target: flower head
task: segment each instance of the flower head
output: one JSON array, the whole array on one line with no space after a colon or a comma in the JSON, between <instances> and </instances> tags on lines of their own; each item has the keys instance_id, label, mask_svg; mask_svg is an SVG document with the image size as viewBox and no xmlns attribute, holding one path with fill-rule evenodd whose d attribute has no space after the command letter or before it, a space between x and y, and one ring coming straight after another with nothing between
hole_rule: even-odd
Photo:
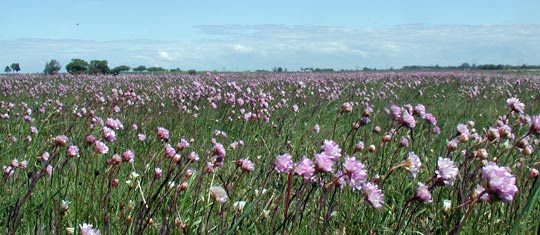
<instances>
[{"instance_id":1,"label":"flower head","mask_svg":"<svg viewBox=\"0 0 540 235\"><path fill-rule=\"evenodd\" d=\"M409 173L409 174L412 178L416 178L416 176L420 170L420 168L422 164L419 157L413 152L409 152L407 159L405 161L405 168Z\"/></svg>"},{"instance_id":2,"label":"flower head","mask_svg":"<svg viewBox=\"0 0 540 235\"><path fill-rule=\"evenodd\" d=\"M485 184L485 189L490 194L490 198L500 200L505 203L510 203L513 199L515 194L518 190L515 184L516 178L510 173L508 168L504 167L499 167L493 162L489 162L482 168L481 177Z\"/></svg>"},{"instance_id":3,"label":"flower head","mask_svg":"<svg viewBox=\"0 0 540 235\"><path fill-rule=\"evenodd\" d=\"M444 184L448 186L452 186L454 181L456 178L458 174L458 170L455 166L453 161L448 158L443 158L439 157L437 165L437 169L435 172L437 181Z\"/></svg>"},{"instance_id":4,"label":"flower head","mask_svg":"<svg viewBox=\"0 0 540 235\"><path fill-rule=\"evenodd\" d=\"M82 223L84 224L80 224L79 226L81 230L81 235L99 235L100 233L101 232L97 229L93 228L93 225L91 224Z\"/></svg>"},{"instance_id":5,"label":"flower head","mask_svg":"<svg viewBox=\"0 0 540 235\"><path fill-rule=\"evenodd\" d=\"M346 183L354 189L360 189L362 188L362 184L366 181L367 173L366 168L365 170L365 165L363 164L354 157L346 157L344 162L343 165L343 169L342 174Z\"/></svg>"},{"instance_id":6,"label":"flower head","mask_svg":"<svg viewBox=\"0 0 540 235\"><path fill-rule=\"evenodd\" d=\"M331 160L336 161L341 157L341 151L342 151L338 144L335 141L331 140L324 140L321 149L325 155L327 155Z\"/></svg>"},{"instance_id":7,"label":"flower head","mask_svg":"<svg viewBox=\"0 0 540 235\"><path fill-rule=\"evenodd\" d=\"M166 129L162 127L158 127L157 130L157 137L162 140L166 140L166 142L169 138L169 131Z\"/></svg>"},{"instance_id":8,"label":"flower head","mask_svg":"<svg viewBox=\"0 0 540 235\"><path fill-rule=\"evenodd\" d=\"M384 201L384 195L382 194L382 190L378 188L378 185L370 182L362 185L362 189L364 192L365 196L365 200L367 204L372 206L377 209L378 209L382 208L382 204Z\"/></svg>"},{"instance_id":9,"label":"flower head","mask_svg":"<svg viewBox=\"0 0 540 235\"><path fill-rule=\"evenodd\" d=\"M415 199L420 201L422 202L431 203L432 201L432 196L428 186L422 183L418 182L418 187L416 192L414 196Z\"/></svg>"},{"instance_id":10,"label":"flower head","mask_svg":"<svg viewBox=\"0 0 540 235\"><path fill-rule=\"evenodd\" d=\"M540 115L536 115L531 117L529 133L530 133L537 136L540 135Z\"/></svg>"},{"instance_id":11,"label":"flower head","mask_svg":"<svg viewBox=\"0 0 540 235\"><path fill-rule=\"evenodd\" d=\"M305 158L296 164L294 171L297 175L304 177L304 179L309 179L314 175L315 171L315 167L313 161L308 158L303 157Z\"/></svg>"},{"instance_id":12,"label":"flower head","mask_svg":"<svg viewBox=\"0 0 540 235\"><path fill-rule=\"evenodd\" d=\"M523 113L525 108L525 105L521 102L520 102L519 98L510 98L506 100L507 104L511 110L512 111L518 113Z\"/></svg>"},{"instance_id":13,"label":"flower head","mask_svg":"<svg viewBox=\"0 0 540 235\"><path fill-rule=\"evenodd\" d=\"M276 158L274 162L274 169L279 172L282 173L287 173L292 169L293 165L292 156L288 153L284 153L286 154L278 155Z\"/></svg>"},{"instance_id":14,"label":"flower head","mask_svg":"<svg viewBox=\"0 0 540 235\"><path fill-rule=\"evenodd\" d=\"M334 161L333 161L331 157L327 155L323 152L315 155L315 161L316 169L321 172L333 172Z\"/></svg>"},{"instance_id":15,"label":"flower head","mask_svg":"<svg viewBox=\"0 0 540 235\"><path fill-rule=\"evenodd\" d=\"M210 191L210 195L212 199L221 204L225 203L228 199L228 197L227 193L222 186L211 186L209 190Z\"/></svg>"},{"instance_id":16,"label":"flower head","mask_svg":"<svg viewBox=\"0 0 540 235\"><path fill-rule=\"evenodd\" d=\"M236 165L241 168L242 172L244 172L245 173L254 171L254 164L251 160L247 159L241 159L237 161Z\"/></svg>"}]
</instances>

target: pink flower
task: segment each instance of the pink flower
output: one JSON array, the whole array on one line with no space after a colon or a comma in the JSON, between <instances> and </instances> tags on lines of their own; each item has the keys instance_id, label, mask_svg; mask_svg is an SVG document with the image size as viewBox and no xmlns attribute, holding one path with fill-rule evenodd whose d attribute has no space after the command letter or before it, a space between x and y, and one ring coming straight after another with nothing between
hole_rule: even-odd
<instances>
[{"instance_id":1,"label":"pink flower","mask_svg":"<svg viewBox=\"0 0 540 235\"><path fill-rule=\"evenodd\" d=\"M60 135L56 136L54 140L56 145L59 146L65 146L67 143L68 139L69 138L64 135Z\"/></svg>"},{"instance_id":2,"label":"pink flower","mask_svg":"<svg viewBox=\"0 0 540 235\"><path fill-rule=\"evenodd\" d=\"M362 188L362 184L366 181L367 173L366 168L365 170L365 165L363 164L354 157L346 157L344 162L343 165L343 170L342 174L344 178L344 180L348 185L354 189L360 189Z\"/></svg>"},{"instance_id":3,"label":"pink flower","mask_svg":"<svg viewBox=\"0 0 540 235\"><path fill-rule=\"evenodd\" d=\"M341 157L341 151L342 151L338 144L335 141L331 140L324 140L321 149L325 155L329 157L331 160L336 161Z\"/></svg>"},{"instance_id":4,"label":"pink flower","mask_svg":"<svg viewBox=\"0 0 540 235\"><path fill-rule=\"evenodd\" d=\"M132 150L129 150L125 151L122 155L122 159L124 162L133 163L134 161L135 154L134 153Z\"/></svg>"},{"instance_id":5,"label":"pink flower","mask_svg":"<svg viewBox=\"0 0 540 235\"><path fill-rule=\"evenodd\" d=\"M116 134L114 130L108 127L103 127L102 132L102 138L110 142L114 142L116 139Z\"/></svg>"},{"instance_id":6,"label":"pink flower","mask_svg":"<svg viewBox=\"0 0 540 235\"><path fill-rule=\"evenodd\" d=\"M48 175L52 175L53 171L53 167L51 165L47 165L45 169L45 170Z\"/></svg>"},{"instance_id":7,"label":"pink flower","mask_svg":"<svg viewBox=\"0 0 540 235\"><path fill-rule=\"evenodd\" d=\"M382 194L382 190L378 188L378 185L370 182L371 183L363 184L362 189L364 192L365 196L365 200L367 204L372 206L377 209L378 209L382 208L382 204L384 201L384 195Z\"/></svg>"},{"instance_id":8,"label":"pink flower","mask_svg":"<svg viewBox=\"0 0 540 235\"><path fill-rule=\"evenodd\" d=\"M79 225L79 226L81 230L81 235L100 235L100 231L97 229L93 228L93 225L84 223L82 224Z\"/></svg>"},{"instance_id":9,"label":"pink flower","mask_svg":"<svg viewBox=\"0 0 540 235\"><path fill-rule=\"evenodd\" d=\"M401 117L402 126L403 125L407 127L407 128L411 129L415 128L416 124L416 122L414 118L408 111L404 111Z\"/></svg>"},{"instance_id":10,"label":"pink flower","mask_svg":"<svg viewBox=\"0 0 540 235\"><path fill-rule=\"evenodd\" d=\"M199 159L199 157L197 153L193 152L192 152L188 154L187 159L193 162L197 162Z\"/></svg>"},{"instance_id":11,"label":"pink flower","mask_svg":"<svg viewBox=\"0 0 540 235\"><path fill-rule=\"evenodd\" d=\"M92 144L96 141L96 137L93 135L87 135L85 139L86 143L91 144Z\"/></svg>"},{"instance_id":12,"label":"pink flower","mask_svg":"<svg viewBox=\"0 0 540 235\"><path fill-rule=\"evenodd\" d=\"M222 144L218 143L216 143L213 148L213 154L217 156L221 156L224 157L226 156L226 152L224 146Z\"/></svg>"},{"instance_id":13,"label":"pink flower","mask_svg":"<svg viewBox=\"0 0 540 235\"><path fill-rule=\"evenodd\" d=\"M210 195L212 199L221 204L225 203L228 199L228 197L227 193L224 189L223 187L217 186L211 186L210 189Z\"/></svg>"},{"instance_id":14,"label":"pink flower","mask_svg":"<svg viewBox=\"0 0 540 235\"><path fill-rule=\"evenodd\" d=\"M437 170L435 171L436 175L437 182L448 186L452 186L454 181L456 178L458 174L458 170L455 166L453 161L448 158L443 158L439 157L437 166Z\"/></svg>"},{"instance_id":15,"label":"pink flower","mask_svg":"<svg viewBox=\"0 0 540 235\"><path fill-rule=\"evenodd\" d=\"M157 137L162 140L168 141L169 137L169 131L167 129L160 127L158 127L157 130Z\"/></svg>"},{"instance_id":16,"label":"pink flower","mask_svg":"<svg viewBox=\"0 0 540 235\"><path fill-rule=\"evenodd\" d=\"M422 165L419 157L413 152L409 152L408 157L405 161L405 168L409 173L409 174L412 178L416 178L416 176L420 170L421 165Z\"/></svg>"},{"instance_id":17,"label":"pink flower","mask_svg":"<svg viewBox=\"0 0 540 235\"><path fill-rule=\"evenodd\" d=\"M139 141L145 141L146 139L146 135L142 134L138 134L137 136Z\"/></svg>"},{"instance_id":18,"label":"pink flower","mask_svg":"<svg viewBox=\"0 0 540 235\"><path fill-rule=\"evenodd\" d=\"M418 105L414 107L413 115L416 115L421 118L424 118L426 114L425 110L425 106L421 104L418 104Z\"/></svg>"},{"instance_id":19,"label":"pink flower","mask_svg":"<svg viewBox=\"0 0 540 235\"><path fill-rule=\"evenodd\" d=\"M15 172L15 169L13 167L9 166L3 166L3 173L5 177L9 178L13 176Z\"/></svg>"},{"instance_id":20,"label":"pink flower","mask_svg":"<svg viewBox=\"0 0 540 235\"><path fill-rule=\"evenodd\" d=\"M274 162L274 169L279 172L282 173L287 173L292 169L293 165L292 156L288 153L284 153L286 154L278 155L276 158Z\"/></svg>"},{"instance_id":21,"label":"pink flower","mask_svg":"<svg viewBox=\"0 0 540 235\"><path fill-rule=\"evenodd\" d=\"M530 133L537 136L540 135L540 115L536 115L531 117L529 133Z\"/></svg>"},{"instance_id":22,"label":"pink flower","mask_svg":"<svg viewBox=\"0 0 540 235\"><path fill-rule=\"evenodd\" d=\"M79 155L79 151L78 147L74 145L69 145L71 146L68 146L67 152L67 156L70 157L75 157Z\"/></svg>"},{"instance_id":23,"label":"pink flower","mask_svg":"<svg viewBox=\"0 0 540 235\"><path fill-rule=\"evenodd\" d=\"M415 199L421 201L421 202L430 203L432 202L432 196L428 186L423 184L423 183L418 182L418 187L416 192L414 196Z\"/></svg>"},{"instance_id":24,"label":"pink flower","mask_svg":"<svg viewBox=\"0 0 540 235\"><path fill-rule=\"evenodd\" d=\"M172 158L176 155L176 151L171 145L167 144L165 148L165 156L168 158Z\"/></svg>"},{"instance_id":25,"label":"pink flower","mask_svg":"<svg viewBox=\"0 0 540 235\"><path fill-rule=\"evenodd\" d=\"M155 168L154 171L154 178L156 179L160 179L162 176L162 169L160 168Z\"/></svg>"},{"instance_id":26,"label":"pink flower","mask_svg":"<svg viewBox=\"0 0 540 235\"><path fill-rule=\"evenodd\" d=\"M525 105L517 98L510 98L506 100L508 106L510 107L511 111L518 113L523 113L525 108Z\"/></svg>"},{"instance_id":27,"label":"pink flower","mask_svg":"<svg viewBox=\"0 0 540 235\"><path fill-rule=\"evenodd\" d=\"M294 170L295 174L299 175L303 177L307 180L307 179L311 179L315 172L315 169L313 161L309 159L304 157L304 159L297 163Z\"/></svg>"},{"instance_id":28,"label":"pink flower","mask_svg":"<svg viewBox=\"0 0 540 235\"><path fill-rule=\"evenodd\" d=\"M182 139L178 142L180 143L177 143L176 148L177 151L182 151L184 149L188 148L190 146L189 142L184 139Z\"/></svg>"},{"instance_id":29,"label":"pink flower","mask_svg":"<svg viewBox=\"0 0 540 235\"><path fill-rule=\"evenodd\" d=\"M490 197L495 199L500 200L505 203L513 201L514 196L518 189L515 184L516 178L511 174L509 169L505 167L501 167L497 166L495 162L490 162L482 168L481 178L486 184L486 191L489 193Z\"/></svg>"},{"instance_id":30,"label":"pink flower","mask_svg":"<svg viewBox=\"0 0 540 235\"><path fill-rule=\"evenodd\" d=\"M114 165L119 165L122 161L122 157L121 159L120 155L116 154L114 154L110 160L111 161L107 161L113 164Z\"/></svg>"},{"instance_id":31,"label":"pink flower","mask_svg":"<svg viewBox=\"0 0 540 235\"><path fill-rule=\"evenodd\" d=\"M334 161L333 161L331 157L327 155L323 152L315 155L315 163L317 171L324 172L333 172Z\"/></svg>"},{"instance_id":32,"label":"pink flower","mask_svg":"<svg viewBox=\"0 0 540 235\"><path fill-rule=\"evenodd\" d=\"M109 149L106 144L100 141L96 141L95 144L95 149L96 153L100 154L104 154L108 153Z\"/></svg>"},{"instance_id":33,"label":"pink flower","mask_svg":"<svg viewBox=\"0 0 540 235\"><path fill-rule=\"evenodd\" d=\"M241 168L242 172L246 172L245 173L254 171L254 166L253 162L248 159L241 159L236 162L236 165Z\"/></svg>"}]
</instances>

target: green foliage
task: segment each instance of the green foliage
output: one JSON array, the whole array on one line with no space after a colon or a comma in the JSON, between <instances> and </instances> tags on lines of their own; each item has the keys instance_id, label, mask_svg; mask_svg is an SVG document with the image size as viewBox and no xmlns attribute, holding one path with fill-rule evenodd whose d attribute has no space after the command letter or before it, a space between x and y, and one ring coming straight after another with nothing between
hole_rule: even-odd
<instances>
[{"instance_id":1,"label":"green foliage","mask_svg":"<svg viewBox=\"0 0 540 235\"><path fill-rule=\"evenodd\" d=\"M139 65L141 66L138 66L134 68L133 69L134 72L142 72L147 70L147 68L143 65Z\"/></svg>"},{"instance_id":2,"label":"green foliage","mask_svg":"<svg viewBox=\"0 0 540 235\"><path fill-rule=\"evenodd\" d=\"M130 67L125 65L121 65L116 67L111 70L111 73L115 74L119 74L123 72L127 72L131 69Z\"/></svg>"},{"instance_id":3,"label":"green foliage","mask_svg":"<svg viewBox=\"0 0 540 235\"><path fill-rule=\"evenodd\" d=\"M12 71L10 67L11 66L6 66L4 70L5 73L10 73Z\"/></svg>"},{"instance_id":4,"label":"green foliage","mask_svg":"<svg viewBox=\"0 0 540 235\"><path fill-rule=\"evenodd\" d=\"M18 73L21 69L19 63L12 63L11 67L10 65L12 71L14 71Z\"/></svg>"},{"instance_id":5,"label":"green foliage","mask_svg":"<svg viewBox=\"0 0 540 235\"><path fill-rule=\"evenodd\" d=\"M68 73L76 75L77 74L83 74L88 73L89 69L89 65L85 60L79 59L72 59L70 63L67 66L66 64L66 69Z\"/></svg>"},{"instance_id":6,"label":"green foliage","mask_svg":"<svg viewBox=\"0 0 540 235\"><path fill-rule=\"evenodd\" d=\"M111 72L109 66L108 68L108 64L107 60L91 60L89 66L89 73L92 74L108 74Z\"/></svg>"},{"instance_id":7,"label":"green foliage","mask_svg":"<svg viewBox=\"0 0 540 235\"><path fill-rule=\"evenodd\" d=\"M48 75L59 74L57 73L61 70L61 66L60 64L57 60L53 59L51 61L46 63L44 70L44 74Z\"/></svg>"}]
</instances>

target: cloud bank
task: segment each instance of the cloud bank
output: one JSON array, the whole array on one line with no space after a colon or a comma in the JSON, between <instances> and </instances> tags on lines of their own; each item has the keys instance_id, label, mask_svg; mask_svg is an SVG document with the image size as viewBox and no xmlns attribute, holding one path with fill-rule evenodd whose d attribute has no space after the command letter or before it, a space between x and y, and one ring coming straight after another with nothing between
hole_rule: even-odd
<instances>
[{"instance_id":1,"label":"cloud bank","mask_svg":"<svg viewBox=\"0 0 540 235\"><path fill-rule=\"evenodd\" d=\"M540 34L540 25L406 25L384 28L356 28L320 26L260 25L201 25L195 27L197 34L194 40L125 40L109 41L75 40L70 39L60 40L28 38L0 41L0 67L19 61L23 72L40 72L49 59L57 59L65 66L72 58L93 59L107 59L111 67L123 64L134 66L140 65L187 69L216 69L241 70L270 69L275 66L281 66L295 71L303 67L315 67L352 69L365 66L383 68L390 66L399 67L406 65L455 65L465 62L482 64L486 63L507 64L540 64L540 48L536 45Z\"/></svg>"}]
</instances>

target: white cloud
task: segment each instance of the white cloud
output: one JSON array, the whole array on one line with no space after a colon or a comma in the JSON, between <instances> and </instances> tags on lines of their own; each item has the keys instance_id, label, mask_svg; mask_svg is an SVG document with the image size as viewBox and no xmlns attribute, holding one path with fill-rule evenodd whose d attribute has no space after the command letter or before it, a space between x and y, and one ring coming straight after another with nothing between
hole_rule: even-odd
<instances>
[{"instance_id":1,"label":"white cloud","mask_svg":"<svg viewBox=\"0 0 540 235\"><path fill-rule=\"evenodd\" d=\"M0 65L20 62L23 72L39 72L43 70L44 63L53 58L59 60L63 66L72 58L93 59L107 59L111 66L123 64L132 66L143 65L158 65L166 68L205 69L238 68L242 70L251 69L271 68L275 66L287 67L291 70L312 66L341 68L401 66L405 65L424 64L456 65L465 62L514 64L521 63L536 64L540 59L540 48L536 45L540 34L540 25L406 25L383 28L364 28L312 26L264 25L207 25L195 27L198 33L193 41L123 40L115 41L67 40L34 39L0 40Z\"/></svg>"}]
</instances>

